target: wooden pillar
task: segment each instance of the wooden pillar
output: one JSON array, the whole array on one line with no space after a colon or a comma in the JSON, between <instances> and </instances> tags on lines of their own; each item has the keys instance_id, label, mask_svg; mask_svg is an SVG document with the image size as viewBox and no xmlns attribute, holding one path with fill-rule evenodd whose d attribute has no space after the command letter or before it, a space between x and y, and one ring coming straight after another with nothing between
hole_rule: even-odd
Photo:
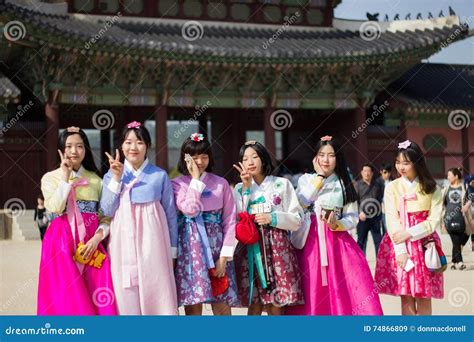
<instances>
[{"instance_id":1,"label":"wooden pillar","mask_svg":"<svg viewBox=\"0 0 474 342\"><path fill-rule=\"evenodd\" d=\"M154 110L155 122L155 139L156 143L155 150L155 157L156 165L162 168L168 172L168 156L167 133L167 115L168 117L167 109L167 105L160 105Z\"/></svg>"},{"instance_id":2,"label":"wooden pillar","mask_svg":"<svg viewBox=\"0 0 474 342\"><path fill-rule=\"evenodd\" d=\"M110 129L104 129L100 131L100 146L101 146L100 150L101 152L100 159L101 163L100 168L102 174L108 173L107 172L109 168L109 163L105 153L106 152L111 153L115 158L115 151L111 151L110 136Z\"/></svg>"},{"instance_id":3,"label":"wooden pillar","mask_svg":"<svg viewBox=\"0 0 474 342\"><path fill-rule=\"evenodd\" d=\"M469 174L471 173L470 167L470 163L469 142L469 137L468 132L469 126L466 127L461 130L462 144L462 150L463 166L463 170Z\"/></svg>"},{"instance_id":4,"label":"wooden pillar","mask_svg":"<svg viewBox=\"0 0 474 342\"><path fill-rule=\"evenodd\" d=\"M363 164L369 161L368 152L368 139L366 119L366 113L365 108L359 106L354 109L354 122L356 129L360 128L359 133L355 139L354 143L356 156L355 160L356 162L355 169L351 168L355 175L360 171Z\"/></svg>"},{"instance_id":5,"label":"wooden pillar","mask_svg":"<svg viewBox=\"0 0 474 342\"><path fill-rule=\"evenodd\" d=\"M268 106L264 109L263 114L263 122L264 132L265 146L269 152L275 162L276 159L276 148L275 131L273 127L272 128L271 115L275 110L272 106Z\"/></svg>"},{"instance_id":6,"label":"wooden pillar","mask_svg":"<svg viewBox=\"0 0 474 342\"><path fill-rule=\"evenodd\" d=\"M47 171L51 171L58 167L58 154L57 150L58 148L59 114L59 105L55 102L51 100L48 100L45 106L46 128L45 140L47 151Z\"/></svg>"}]
</instances>

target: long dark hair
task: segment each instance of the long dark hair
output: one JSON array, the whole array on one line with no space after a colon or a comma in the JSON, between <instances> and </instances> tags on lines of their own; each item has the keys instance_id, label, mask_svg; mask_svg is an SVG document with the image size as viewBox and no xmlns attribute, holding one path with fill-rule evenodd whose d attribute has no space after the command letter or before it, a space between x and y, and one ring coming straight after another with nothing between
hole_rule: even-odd
<instances>
[{"instance_id":1,"label":"long dark hair","mask_svg":"<svg viewBox=\"0 0 474 342\"><path fill-rule=\"evenodd\" d=\"M258 142L254 141L249 141L244 144L240 149L239 154L239 161L242 162L246 149L250 147L255 150L260 159L262 163L262 168L261 173L266 176L272 175L275 169L272 159L268 151L265 146Z\"/></svg>"},{"instance_id":2,"label":"long dark hair","mask_svg":"<svg viewBox=\"0 0 474 342\"><path fill-rule=\"evenodd\" d=\"M316 146L317 155L322 148L327 145L331 146L334 149L336 158L336 164L334 172L338 177L343 186L344 192L343 190L344 205L357 201L358 197L350 177L347 166L342 149L337 140L333 138L330 140L324 141L320 140Z\"/></svg>"},{"instance_id":3,"label":"long dark hair","mask_svg":"<svg viewBox=\"0 0 474 342\"><path fill-rule=\"evenodd\" d=\"M70 135L78 134L81 138L84 144L85 150L85 154L84 159L81 164L87 170L95 173L99 176L102 176L98 169L94 161L93 157L92 152L88 138L84 131L80 128L78 132L70 132L66 129L59 135L58 144L59 149L64 153L67 139Z\"/></svg>"},{"instance_id":4,"label":"long dark hair","mask_svg":"<svg viewBox=\"0 0 474 342\"><path fill-rule=\"evenodd\" d=\"M396 155L396 159L402 156L407 160L413 163L417 176L419 180L421 191L426 194L430 194L435 192L436 188L436 182L429 170L426 164L425 158L423 153L420 147L416 143L412 142L407 148L399 148Z\"/></svg>"},{"instance_id":5,"label":"long dark hair","mask_svg":"<svg viewBox=\"0 0 474 342\"><path fill-rule=\"evenodd\" d=\"M208 172L212 172L214 165L214 161L212 153L211 145L209 141L206 137L201 141L196 141L189 137L182 143L180 154L180 158L178 164L178 170L181 174L185 175L189 175L189 173L185 159L185 154L188 154L192 156L203 154L207 154L209 158L209 163L205 171Z\"/></svg>"}]
</instances>

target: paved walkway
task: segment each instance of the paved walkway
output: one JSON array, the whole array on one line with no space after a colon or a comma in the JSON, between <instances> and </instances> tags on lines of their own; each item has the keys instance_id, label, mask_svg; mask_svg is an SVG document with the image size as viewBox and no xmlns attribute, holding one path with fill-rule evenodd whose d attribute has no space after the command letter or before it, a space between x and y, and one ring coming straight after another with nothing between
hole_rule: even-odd
<instances>
[{"instance_id":1,"label":"paved walkway","mask_svg":"<svg viewBox=\"0 0 474 342\"><path fill-rule=\"evenodd\" d=\"M10 241L0 241L0 315L36 315L36 303L39 259L40 257L40 241L26 241L22 242ZM455 271L448 269L445 273L445 299L433 301L433 313L439 315L474 315L474 297L474 254L469 243L464 250L464 257L468 268L464 271ZM396 297L381 295L383 310L388 315L400 315L400 300ZM371 238L367 247L369 263L373 271L375 264L375 253ZM448 235L442 235L443 248L450 261L451 242ZM233 309L233 314L247 314L245 309ZM204 314L213 315L209 305L205 305Z\"/></svg>"}]
</instances>

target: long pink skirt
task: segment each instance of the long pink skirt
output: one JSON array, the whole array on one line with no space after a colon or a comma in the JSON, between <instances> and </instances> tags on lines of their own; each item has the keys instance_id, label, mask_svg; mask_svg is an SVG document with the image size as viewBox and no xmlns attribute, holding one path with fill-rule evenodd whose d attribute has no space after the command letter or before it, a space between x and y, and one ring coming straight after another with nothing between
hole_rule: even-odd
<instances>
[{"instance_id":1,"label":"long pink skirt","mask_svg":"<svg viewBox=\"0 0 474 342\"><path fill-rule=\"evenodd\" d=\"M304 248L297 252L300 266L303 277L303 288L305 304L287 307L285 314L290 315L383 315L378 293L378 289L375 285L366 258L357 244L347 231L337 232L331 231L325 224L325 232L328 262L327 271L327 286L323 286L322 282L320 252L320 245L317 230L317 221L314 214L311 218L311 225L307 240Z\"/></svg>"},{"instance_id":2,"label":"long pink skirt","mask_svg":"<svg viewBox=\"0 0 474 342\"><path fill-rule=\"evenodd\" d=\"M107 255L100 269L90 266L84 266L82 275L73 259L75 248L67 215L65 214L52 221L48 228L43 241L39 274L38 299L37 311L38 315L116 315L115 298L112 284L110 260ZM98 218L96 214L82 213L82 216L86 230L86 242L94 235L98 226ZM103 253L107 253L100 243L98 249Z\"/></svg>"},{"instance_id":3,"label":"long pink skirt","mask_svg":"<svg viewBox=\"0 0 474 342\"><path fill-rule=\"evenodd\" d=\"M407 244L410 256L415 266L412 270L408 272L398 267L392 241L386 233L379 247L376 266L375 279L383 294L399 296L404 295L420 298L443 298L443 273L438 273L430 272L425 264L423 244L428 238L433 238L436 245L441 246L439 235L435 232L429 236L416 241L409 241ZM424 221L428 215L427 211L415 213L408 213L409 223L410 227Z\"/></svg>"}]
</instances>

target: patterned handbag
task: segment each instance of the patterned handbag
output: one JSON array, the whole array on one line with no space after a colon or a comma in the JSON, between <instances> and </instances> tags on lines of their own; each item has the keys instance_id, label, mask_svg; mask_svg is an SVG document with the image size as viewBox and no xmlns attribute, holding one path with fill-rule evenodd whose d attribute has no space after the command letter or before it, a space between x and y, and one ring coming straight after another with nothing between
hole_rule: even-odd
<instances>
[{"instance_id":1,"label":"patterned handbag","mask_svg":"<svg viewBox=\"0 0 474 342\"><path fill-rule=\"evenodd\" d=\"M447 267L447 262L446 257L440 246L435 243L434 239L428 239L423 243L423 247L425 251L424 257L426 266L430 272L441 273L445 271Z\"/></svg>"}]
</instances>

